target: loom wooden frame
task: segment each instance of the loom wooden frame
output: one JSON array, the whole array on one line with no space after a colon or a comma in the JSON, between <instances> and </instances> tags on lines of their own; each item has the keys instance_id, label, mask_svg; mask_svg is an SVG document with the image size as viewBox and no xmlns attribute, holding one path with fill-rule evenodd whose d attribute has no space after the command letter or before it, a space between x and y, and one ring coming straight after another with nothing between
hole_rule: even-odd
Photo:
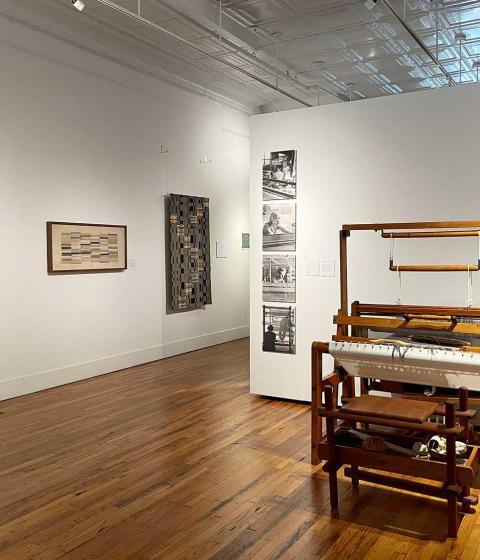
<instances>
[{"instance_id":1,"label":"loom wooden frame","mask_svg":"<svg viewBox=\"0 0 480 560\"><path fill-rule=\"evenodd\" d=\"M446 425L433 424L421 426L423 431L440 433L448 437L448 464L373 452L337 445L332 435L336 425L352 426L360 422L363 427L368 426L368 419L359 419L336 408L340 386L342 402L346 403L355 397L355 379L335 363L334 371L328 376L323 376L323 356L328 354L328 343L315 341L312 345L311 356L312 369L311 462L315 465L327 459L324 469L329 475L332 508L337 507L336 472L343 464L352 465L344 470L356 487L360 479L428 495L447 499L448 523L448 536L457 536L457 500L461 503L463 512L467 513L477 500L470 496L470 488L479 463L479 449L477 445L469 446L469 458L464 465L457 465L452 451L456 437L473 438L474 434L468 422L475 412L468 410L468 389L461 390L458 397L436 395L428 398L421 392L405 394L403 398L425 400L429 398L438 402L438 413L446 416ZM379 329L423 329L438 333L451 333L480 334L480 325L458 322L459 318L480 318L480 308L437 306L365 304L353 301L349 315L348 286L347 243L352 231L370 231L399 230L399 236L412 237L446 237L450 233L464 237L462 228L476 228L475 235L480 231L480 221L355 224L344 225L339 233L340 247L340 308L334 318L337 329L332 339L338 341L371 341L368 337L362 335L362 328L373 327ZM442 487L363 470L359 466L443 483ZM418 425L384 420L380 424L389 428L401 428L413 434L420 429ZM377 389L402 393L402 384L390 383L379 384ZM361 393L368 393L367 384L361 379ZM480 353L480 347L467 347L463 349ZM326 396L322 407L322 394ZM323 417L326 423L326 433L323 424ZM455 401L458 409L452 408ZM478 403L480 399L469 399ZM441 265L438 271L445 271ZM374 425L380 425L377 418Z\"/></svg>"}]
</instances>

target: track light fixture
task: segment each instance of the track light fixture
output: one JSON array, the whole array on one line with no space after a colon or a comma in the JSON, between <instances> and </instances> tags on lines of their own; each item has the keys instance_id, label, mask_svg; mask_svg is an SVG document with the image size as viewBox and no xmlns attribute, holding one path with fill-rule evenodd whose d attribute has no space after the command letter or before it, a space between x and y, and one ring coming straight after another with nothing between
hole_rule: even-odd
<instances>
[{"instance_id":1,"label":"track light fixture","mask_svg":"<svg viewBox=\"0 0 480 560\"><path fill-rule=\"evenodd\" d=\"M79 11L83 11L84 7L85 9L85 4L84 0L72 0L72 3L75 8Z\"/></svg>"}]
</instances>

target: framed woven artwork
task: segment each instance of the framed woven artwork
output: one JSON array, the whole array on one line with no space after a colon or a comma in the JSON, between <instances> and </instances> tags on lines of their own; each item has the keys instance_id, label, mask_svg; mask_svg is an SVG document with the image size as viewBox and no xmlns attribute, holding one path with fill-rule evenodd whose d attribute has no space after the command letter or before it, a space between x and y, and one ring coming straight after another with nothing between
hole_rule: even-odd
<instances>
[{"instance_id":1,"label":"framed woven artwork","mask_svg":"<svg viewBox=\"0 0 480 560\"><path fill-rule=\"evenodd\" d=\"M116 272L125 270L127 266L127 227L123 225L113 225L63 222L49 222L47 224L47 269L49 274L88 273L99 272Z\"/></svg>"},{"instance_id":2,"label":"framed woven artwork","mask_svg":"<svg viewBox=\"0 0 480 560\"><path fill-rule=\"evenodd\" d=\"M186 195L171 194L169 202L170 228L170 306L172 312L195 310L212 303L211 292L210 257L209 210L209 199L205 198Z\"/></svg>"}]
</instances>

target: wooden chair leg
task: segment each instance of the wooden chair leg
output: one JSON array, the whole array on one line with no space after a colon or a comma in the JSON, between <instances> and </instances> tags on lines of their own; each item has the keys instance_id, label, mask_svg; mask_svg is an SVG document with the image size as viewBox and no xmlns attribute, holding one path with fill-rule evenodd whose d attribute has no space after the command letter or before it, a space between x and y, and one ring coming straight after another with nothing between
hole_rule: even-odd
<instances>
[{"instance_id":1,"label":"wooden chair leg","mask_svg":"<svg viewBox=\"0 0 480 560\"><path fill-rule=\"evenodd\" d=\"M458 523L457 516L457 500L456 495L450 493L447 499L448 521L448 536L452 538L457 538L457 527Z\"/></svg>"},{"instance_id":2,"label":"wooden chair leg","mask_svg":"<svg viewBox=\"0 0 480 560\"><path fill-rule=\"evenodd\" d=\"M470 501L466 499L470 496L470 488L467 486L462 486L462 512L465 513L469 513L471 509L471 505Z\"/></svg>"},{"instance_id":3,"label":"wooden chair leg","mask_svg":"<svg viewBox=\"0 0 480 560\"><path fill-rule=\"evenodd\" d=\"M333 407L336 408L338 407L338 398L339 392L338 390L339 386L337 385L333 386L332 385L333 395ZM338 424L337 420L335 418L334 420L334 427L336 428Z\"/></svg>"},{"instance_id":4,"label":"wooden chair leg","mask_svg":"<svg viewBox=\"0 0 480 560\"><path fill-rule=\"evenodd\" d=\"M338 510L338 492L337 479L337 475L336 471L332 471L334 472L329 472L329 477L330 499L331 509Z\"/></svg>"},{"instance_id":5,"label":"wooden chair leg","mask_svg":"<svg viewBox=\"0 0 480 560\"><path fill-rule=\"evenodd\" d=\"M318 465L321 461L318 452L318 448L319 442L322 436L322 419L318 413L318 409L321 404L321 386L320 386L322 379L322 356L319 349L318 343L314 342L311 349L312 375L312 392L311 415L311 463L314 465Z\"/></svg>"},{"instance_id":6,"label":"wooden chair leg","mask_svg":"<svg viewBox=\"0 0 480 560\"><path fill-rule=\"evenodd\" d=\"M461 387L459 390L459 411L467 411L469 403L468 393L468 389L465 387ZM468 418L462 418L460 422L464 429L464 437L466 442L468 442L470 438L470 424Z\"/></svg>"},{"instance_id":7,"label":"wooden chair leg","mask_svg":"<svg viewBox=\"0 0 480 560\"><path fill-rule=\"evenodd\" d=\"M457 497L456 466L456 460L455 435L446 435L447 445L446 485L448 494L447 501L448 525L448 536L455 538L457 535L458 520L457 519ZM455 427L454 405L452 403L445 403L445 422L447 427Z\"/></svg>"},{"instance_id":8,"label":"wooden chair leg","mask_svg":"<svg viewBox=\"0 0 480 560\"><path fill-rule=\"evenodd\" d=\"M330 501L332 509L338 509L338 496L337 473L336 451L335 446L335 422L333 417L327 417L326 420L327 438L329 471L329 479ZM328 410L333 410L334 406L333 401L333 390L331 386L325 386L325 408Z\"/></svg>"}]
</instances>

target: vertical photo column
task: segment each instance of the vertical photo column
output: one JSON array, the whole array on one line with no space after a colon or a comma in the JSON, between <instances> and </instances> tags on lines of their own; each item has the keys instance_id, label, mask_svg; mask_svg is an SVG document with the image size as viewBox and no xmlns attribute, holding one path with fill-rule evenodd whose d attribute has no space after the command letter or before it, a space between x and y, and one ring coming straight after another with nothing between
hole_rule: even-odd
<instances>
[{"instance_id":1,"label":"vertical photo column","mask_svg":"<svg viewBox=\"0 0 480 560\"><path fill-rule=\"evenodd\" d=\"M296 303L296 241L297 153L294 149L272 152L264 157L262 190L263 194L262 237L263 262L262 267L263 335L262 348L264 352L296 353L296 319L295 306L289 305Z\"/></svg>"}]
</instances>

